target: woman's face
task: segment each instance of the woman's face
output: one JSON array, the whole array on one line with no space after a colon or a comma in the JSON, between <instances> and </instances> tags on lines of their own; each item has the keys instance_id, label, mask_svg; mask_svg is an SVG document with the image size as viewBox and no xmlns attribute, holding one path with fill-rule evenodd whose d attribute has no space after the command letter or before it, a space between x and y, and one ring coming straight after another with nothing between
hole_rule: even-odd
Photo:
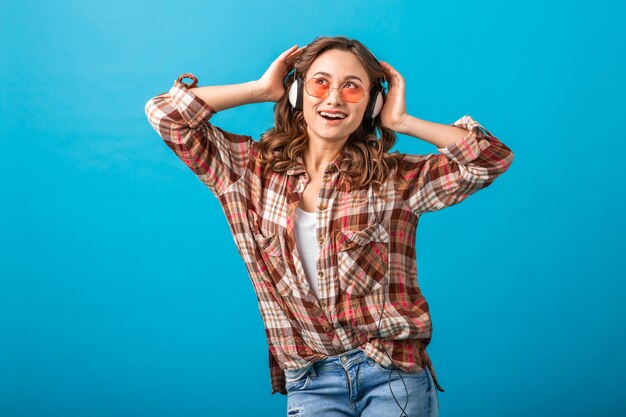
<instances>
[{"instance_id":1,"label":"woman's face","mask_svg":"<svg viewBox=\"0 0 626 417\"><path fill-rule=\"evenodd\" d=\"M370 83L368 75L360 61L353 53L335 49L324 51L317 57L310 67L305 75L305 80L315 77L327 80L331 89L325 97L313 97L303 90L303 113L307 126L308 137L316 137L323 140L338 142L347 140L348 136L358 128L362 121L368 104ZM347 82L358 84L366 91L361 99L356 103L345 102L339 95L340 87ZM344 113L346 117L342 119L327 120L318 113L325 110Z\"/></svg>"}]
</instances>

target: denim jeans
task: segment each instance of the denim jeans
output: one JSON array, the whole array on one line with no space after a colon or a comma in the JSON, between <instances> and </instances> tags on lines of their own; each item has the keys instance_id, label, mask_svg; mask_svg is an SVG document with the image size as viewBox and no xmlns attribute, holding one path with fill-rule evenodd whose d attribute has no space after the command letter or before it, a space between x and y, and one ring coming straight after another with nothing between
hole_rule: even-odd
<instances>
[{"instance_id":1,"label":"denim jeans","mask_svg":"<svg viewBox=\"0 0 626 417\"><path fill-rule=\"evenodd\" d=\"M431 374L427 367L416 373L405 372L395 368L382 367L357 348L339 355L332 356L301 369L285 370L287 395L287 417L401 417L437 417L439 408L438 394ZM405 409L404 415L398 403ZM391 392L389 385L391 380Z\"/></svg>"}]
</instances>

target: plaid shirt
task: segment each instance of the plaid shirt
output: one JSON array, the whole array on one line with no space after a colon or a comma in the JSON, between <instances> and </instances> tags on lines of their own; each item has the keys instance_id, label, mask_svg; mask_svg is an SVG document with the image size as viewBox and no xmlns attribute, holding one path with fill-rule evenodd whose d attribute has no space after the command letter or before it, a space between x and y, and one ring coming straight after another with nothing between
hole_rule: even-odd
<instances>
[{"instance_id":1,"label":"plaid shirt","mask_svg":"<svg viewBox=\"0 0 626 417\"><path fill-rule=\"evenodd\" d=\"M343 149L326 168L317 203L317 240L321 251L317 265L320 299L316 297L308 284L296 245L294 231L295 211L309 178L301 158L284 173L268 172L261 177L261 166L252 157L259 152L258 143L249 136L230 133L208 123L215 111L190 90L198 84L193 74L181 74L170 90L146 102L145 111L150 123L166 144L211 191L221 204L238 250L244 261L256 294L267 337L272 393L286 394L284 369L303 368L316 361L359 347L368 356L383 366L394 365L407 372L417 372L427 365L433 375L438 390L442 391L425 348L431 340L432 326L428 305L417 284L415 239L419 216L457 204L475 192L489 185L512 164L513 152L467 114L452 124L469 130L468 134L446 148L438 148L439 154L414 155L405 153L398 169L392 171L382 189L385 199L375 195L371 189L349 190L349 184L339 182L339 171L346 170ZM192 84L182 82L184 78L192 79Z\"/></svg>"}]
</instances>

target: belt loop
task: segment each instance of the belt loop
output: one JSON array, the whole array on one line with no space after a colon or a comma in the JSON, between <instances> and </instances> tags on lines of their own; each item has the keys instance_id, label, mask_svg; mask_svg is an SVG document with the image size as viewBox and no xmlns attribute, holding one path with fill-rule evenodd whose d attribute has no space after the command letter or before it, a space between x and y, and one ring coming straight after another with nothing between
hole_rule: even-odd
<instances>
[{"instance_id":1,"label":"belt loop","mask_svg":"<svg viewBox=\"0 0 626 417\"><path fill-rule=\"evenodd\" d=\"M317 377L317 373L314 368L314 364L313 363L310 367L310 373L311 379L316 379Z\"/></svg>"}]
</instances>

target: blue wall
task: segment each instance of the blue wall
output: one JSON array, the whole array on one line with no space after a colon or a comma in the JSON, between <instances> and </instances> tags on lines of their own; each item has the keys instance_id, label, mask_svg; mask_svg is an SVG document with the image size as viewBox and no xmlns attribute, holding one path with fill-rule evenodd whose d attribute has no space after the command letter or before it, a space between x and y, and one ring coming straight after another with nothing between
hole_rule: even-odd
<instances>
[{"instance_id":1,"label":"blue wall","mask_svg":"<svg viewBox=\"0 0 626 417\"><path fill-rule=\"evenodd\" d=\"M254 292L217 200L165 145L147 122L143 105L150 98L169 89L178 75L192 71L203 85L239 83L259 78L277 55L294 44L304 45L319 35L341 35L358 39L401 72L407 83L408 113L433 122L450 123L468 113L516 152L512 168L488 188L456 206L421 218L417 246L419 282L431 308L435 329L429 351L445 393L439 393L441 416L620 416L626 413L624 386L626 339L624 308L624 208L623 162L625 81L623 7L615 1L546 2L535 0L514 4L490 1L291 2L111 1L96 3L73 1L43 3L30 1L0 5L0 141L1 202L0 207L0 414L8 416L278 416L286 413L286 396L271 395L265 335ZM273 123L271 102L219 112L211 121L227 130L257 137ZM396 149L406 153L436 153L435 147L414 137L400 136Z\"/></svg>"}]
</instances>

